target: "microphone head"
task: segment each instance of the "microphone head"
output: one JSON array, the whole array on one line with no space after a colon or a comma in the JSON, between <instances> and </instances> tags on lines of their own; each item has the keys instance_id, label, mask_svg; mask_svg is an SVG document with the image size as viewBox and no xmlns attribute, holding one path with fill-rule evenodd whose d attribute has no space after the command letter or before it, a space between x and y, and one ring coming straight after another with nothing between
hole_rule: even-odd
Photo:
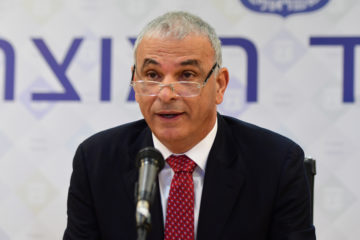
<instances>
[{"instance_id":1,"label":"microphone head","mask_svg":"<svg viewBox=\"0 0 360 240\"><path fill-rule=\"evenodd\" d=\"M159 150L158 150L153 147L146 147L142 149L141 149L136 156L135 160L136 162L136 166L139 167L141 166L141 161L145 159L148 161L150 161L154 164L158 166L159 170L160 171L164 166L165 162L163 157Z\"/></svg>"}]
</instances>

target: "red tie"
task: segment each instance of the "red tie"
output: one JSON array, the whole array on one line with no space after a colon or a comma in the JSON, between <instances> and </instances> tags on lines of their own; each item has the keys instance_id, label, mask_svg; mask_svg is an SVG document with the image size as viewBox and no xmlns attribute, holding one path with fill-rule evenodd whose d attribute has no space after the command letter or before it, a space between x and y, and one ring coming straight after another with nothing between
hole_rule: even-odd
<instances>
[{"instance_id":1,"label":"red tie","mask_svg":"<svg viewBox=\"0 0 360 240\"><path fill-rule=\"evenodd\" d=\"M196 166L196 164L189 158L185 155L180 155L176 156L172 155L166 160L175 173L171 183L170 191L167 203L165 231L165 240L194 240L194 187L192 174Z\"/></svg>"}]
</instances>

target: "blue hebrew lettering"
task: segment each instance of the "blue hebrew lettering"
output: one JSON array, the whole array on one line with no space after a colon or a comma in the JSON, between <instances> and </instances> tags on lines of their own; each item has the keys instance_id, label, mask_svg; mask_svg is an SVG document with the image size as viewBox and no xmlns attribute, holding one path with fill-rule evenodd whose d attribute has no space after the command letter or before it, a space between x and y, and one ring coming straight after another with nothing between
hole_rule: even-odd
<instances>
[{"instance_id":1,"label":"blue hebrew lettering","mask_svg":"<svg viewBox=\"0 0 360 240\"><path fill-rule=\"evenodd\" d=\"M83 39L81 38L76 38L72 43L62 63L59 64L55 59L53 55L48 48L45 43L42 39L33 39L33 41L36 46L58 79L64 88L64 93L32 93L32 99L36 101L41 101L45 100L50 101L81 101L79 96L71 84L70 81L66 75L66 71L69 66Z\"/></svg>"},{"instance_id":2,"label":"blue hebrew lettering","mask_svg":"<svg viewBox=\"0 0 360 240\"><path fill-rule=\"evenodd\" d=\"M111 88L111 45L112 43L110 38L104 38L106 39L102 39L102 46L101 67L101 94L101 101L110 101L111 99L111 93L110 95Z\"/></svg>"},{"instance_id":3,"label":"blue hebrew lettering","mask_svg":"<svg viewBox=\"0 0 360 240\"><path fill-rule=\"evenodd\" d=\"M342 46L344 50L343 61L343 102L349 103L353 103L355 101L354 92L354 69L355 61L354 54L356 45L360 45L360 37L310 37L310 45L328 45Z\"/></svg>"},{"instance_id":4,"label":"blue hebrew lettering","mask_svg":"<svg viewBox=\"0 0 360 240\"><path fill-rule=\"evenodd\" d=\"M257 78L258 68L257 51L255 45L249 40L242 38L220 38L221 41L223 46L236 46L240 47L244 49L247 55L247 99L246 97L247 102L257 102Z\"/></svg>"},{"instance_id":5,"label":"blue hebrew lettering","mask_svg":"<svg viewBox=\"0 0 360 240\"><path fill-rule=\"evenodd\" d=\"M14 85L15 77L14 79L15 71L15 53L13 48L11 44L8 42L4 40L0 39L0 49L2 49L4 53L5 61L4 69L5 74L5 78L4 99L8 101L10 100L14 100Z\"/></svg>"}]
</instances>

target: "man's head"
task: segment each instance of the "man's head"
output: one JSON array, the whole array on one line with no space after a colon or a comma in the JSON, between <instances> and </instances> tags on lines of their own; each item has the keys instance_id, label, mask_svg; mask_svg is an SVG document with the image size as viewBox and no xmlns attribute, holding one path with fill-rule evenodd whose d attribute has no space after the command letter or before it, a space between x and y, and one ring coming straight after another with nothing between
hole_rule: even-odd
<instances>
[{"instance_id":1,"label":"man's head","mask_svg":"<svg viewBox=\"0 0 360 240\"><path fill-rule=\"evenodd\" d=\"M216 105L221 103L228 81L228 72L226 68L221 68L221 47L220 42L212 27L199 18L188 13L180 12L171 12L159 17L148 24L140 34L135 45L135 59L133 84L137 101L144 117L152 131L161 142L174 153L182 153L192 148L208 134L216 122Z\"/></svg>"},{"instance_id":2,"label":"man's head","mask_svg":"<svg viewBox=\"0 0 360 240\"><path fill-rule=\"evenodd\" d=\"M214 55L215 59L214 60L222 67L222 60L221 43L214 29L207 23L200 18L196 16L186 12L169 12L153 20L146 25L143 29L138 36L134 45L134 58L136 63L136 55L139 44L145 36L148 37L157 36L155 37L170 38L181 40L187 36L192 34L204 36L208 38L213 49L215 53Z\"/></svg>"}]
</instances>

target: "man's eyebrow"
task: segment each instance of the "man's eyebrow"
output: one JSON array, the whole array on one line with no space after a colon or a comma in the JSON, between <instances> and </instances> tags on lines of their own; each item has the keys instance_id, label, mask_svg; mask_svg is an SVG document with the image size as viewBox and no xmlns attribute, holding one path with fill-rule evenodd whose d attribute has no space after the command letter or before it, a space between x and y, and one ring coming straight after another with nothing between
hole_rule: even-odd
<instances>
[{"instance_id":1,"label":"man's eyebrow","mask_svg":"<svg viewBox=\"0 0 360 240\"><path fill-rule=\"evenodd\" d=\"M180 63L181 66L188 66L190 65L195 66L199 68L200 68L200 64L198 60L194 59L188 59L190 60L186 60ZM154 65L160 65L160 63L153 59L149 58L145 58L141 67L141 71L142 70L149 65L153 64Z\"/></svg>"},{"instance_id":2,"label":"man's eyebrow","mask_svg":"<svg viewBox=\"0 0 360 240\"><path fill-rule=\"evenodd\" d=\"M184 61L179 64L182 66L193 65L199 67L200 67L199 61L194 59L190 59L185 61Z\"/></svg>"},{"instance_id":3,"label":"man's eyebrow","mask_svg":"<svg viewBox=\"0 0 360 240\"><path fill-rule=\"evenodd\" d=\"M151 64L157 65L161 65L155 60L150 58L145 58L144 60L141 68L142 70L147 66Z\"/></svg>"}]
</instances>

